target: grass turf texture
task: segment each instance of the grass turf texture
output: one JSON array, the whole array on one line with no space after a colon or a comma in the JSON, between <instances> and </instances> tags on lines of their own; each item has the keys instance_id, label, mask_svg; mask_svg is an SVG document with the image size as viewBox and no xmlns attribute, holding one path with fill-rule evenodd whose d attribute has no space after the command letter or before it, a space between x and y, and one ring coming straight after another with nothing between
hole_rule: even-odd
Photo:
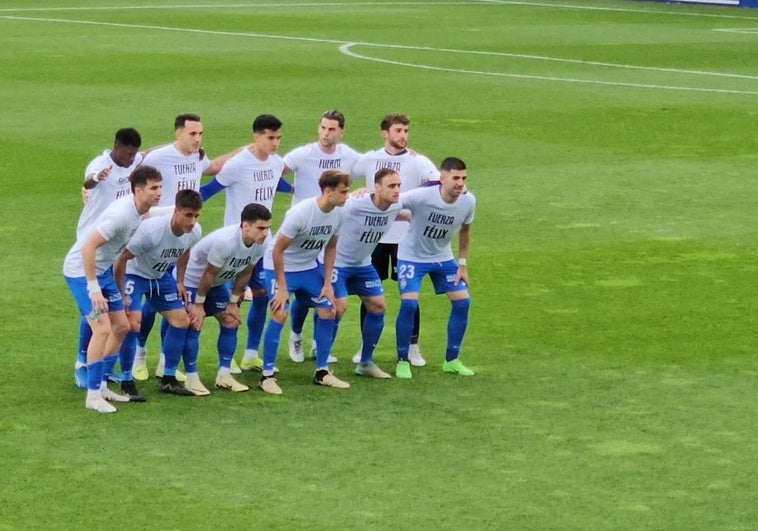
<instances>
[{"instance_id":1,"label":"grass turf texture","mask_svg":"<svg viewBox=\"0 0 758 531\"><path fill-rule=\"evenodd\" d=\"M756 363L753 341L758 303L752 292L758 264L755 223L755 107L758 89L755 34L716 32L722 28L756 29L758 13L748 10L611 1L567 3L375 3L226 5L210 9L207 2L132 2L133 9L108 9L122 2L10 0L0 8L2 126L0 136L2 266L3 396L0 420L0 529L71 528L126 522L131 528L269 528L751 529L756 519ZM348 312L335 347L338 374L353 384L346 393L313 387L309 363L297 366L287 361L285 332L280 353L282 397L221 392L197 400L159 395L153 382L141 385L149 403L120 406L116 416L85 411L83 393L72 385L77 316L59 270L80 211L79 187L85 163L110 144L117 127L135 126L147 147L171 140L174 115L197 111L204 119L207 152L217 155L249 141L251 118L266 111L285 121L282 153L313 138L319 113L333 106L347 114L346 142L362 152L380 145L378 122L386 112L401 111L412 116L411 145L437 162L453 153L468 162L470 186L479 199L470 258L472 313L462 357L478 374L466 379L441 374L447 302L424 286L421 345L431 365L415 371L413 381L368 381L352 376L349 358L358 346L356 300ZM387 370L393 367L395 291L388 285L390 309L376 361ZM422 69L349 57L337 51L346 42L397 44L428 49L351 47L355 54L449 70ZM215 325L207 323L202 338L200 373L209 386L215 372ZM223 198L211 198L200 217L206 234L222 223ZM615 68L589 62L657 67L665 71ZM517 57L452 52L441 49L521 54ZM275 225L282 219L288 199L277 199ZM523 55L586 61L559 63ZM151 370L158 345L150 340ZM593 84L541 78L584 79ZM746 76L710 76L703 71ZM711 90L667 90L661 86Z\"/></svg>"}]
</instances>

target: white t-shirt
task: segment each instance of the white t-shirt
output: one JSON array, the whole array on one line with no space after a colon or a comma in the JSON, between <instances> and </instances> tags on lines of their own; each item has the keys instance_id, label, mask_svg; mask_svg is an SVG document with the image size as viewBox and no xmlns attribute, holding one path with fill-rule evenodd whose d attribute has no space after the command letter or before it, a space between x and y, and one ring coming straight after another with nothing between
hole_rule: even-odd
<instances>
[{"instance_id":1,"label":"white t-shirt","mask_svg":"<svg viewBox=\"0 0 758 531\"><path fill-rule=\"evenodd\" d=\"M343 223L337 244L335 265L339 267L351 267L371 265L371 255L379 241L389 229L402 207L399 202L392 204L384 211L380 210L373 202L373 194L367 194L363 196L348 199L344 207Z\"/></svg>"},{"instance_id":2,"label":"white t-shirt","mask_svg":"<svg viewBox=\"0 0 758 531\"><path fill-rule=\"evenodd\" d=\"M197 288L207 264L220 268L213 280L212 287L219 286L233 279L250 264L255 264L262 256L268 244L269 238L260 245L255 243L247 247L242 239L240 224L236 224L217 229L202 239L191 249L189 262L185 273L184 284L188 287Z\"/></svg>"},{"instance_id":3,"label":"white t-shirt","mask_svg":"<svg viewBox=\"0 0 758 531\"><path fill-rule=\"evenodd\" d=\"M111 150L105 150L102 154L94 158L88 165L84 173L84 181L92 174L97 174L105 168L111 168L110 172L106 179L100 182L93 188L86 191L88 199L82 210L78 221L76 233L77 238L91 229L92 225L97 218L106 208L110 204L117 199L131 195L131 185L129 178L132 172L142 161L142 156L137 154L132 165L126 168L120 166L114 162L110 155Z\"/></svg>"},{"instance_id":4,"label":"white t-shirt","mask_svg":"<svg viewBox=\"0 0 758 531\"><path fill-rule=\"evenodd\" d=\"M317 205L317 198L310 198L290 208L287 212L280 228L270 245L264 257L264 268L273 270L273 248L279 236L283 235L292 240L290 244L284 251L284 271L289 272L305 271L316 267L318 255L323 251L331 237L339 233L343 215L343 208L338 207L329 212L325 212Z\"/></svg>"},{"instance_id":5,"label":"white t-shirt","mask_svg":"<svg viewBox=\"0 0 758 531\"><path fill-rule=\"evenodd\" d=\"M224 220L224 226L239 224L242 211L247 204L252 203L260 204L272 210L277 184L283 172L284 163L279 155L275 154L270 155L265 161L261 161L252 154L248 148L244 148L228 160L216 176L217 182L225 187L226 201Z\"/></svg>"},{"instance_id":6,"label":"white t-shirt","mask_svg":"<svg viewBox=\"0 0 758 531\"><path fill-rule=\"evenodd\" d=\"M398 246L398 259L419 262L440 262L454 259L450 244L456 230L463 224L472 224L474 217L476 199L470 192L463 194L453 203L446 203L441 196L441 188L437 186L431 186L401 193L400 201L404 208L411 210L412 216L409 229Z\"/></svg>"},{"instance_id":7,"label":"white t-shirt","mask_svg":"<svg viewBox=\"0 0 758 531\"><path fill-rule=\"evenodd\" d=\"M361 155L346 144L338 143L333 154L324 153L321 149L318 142L313 142L296 148L285 155L283 159L287 167L293 171L295 191L292 200L292 206L308 198L320 196L321 192L318 182L321 175L325 170L336 169L352 175L354 166Z\"/></svg>"},{"instance_id":8,"label":"white t-shirt","mask_svg":"<svg viewBox=\"0 0 758 531\"><path fill-rule=\"evenodd\" d=\"M206 155L201 161L197 152L185 156L176 149L174 143L151 151L145 157L142 164L155 167L160 173L162 177L162 194L158 206L174 206L177 192L184 189L190 189L198 191L203 172L210 166L211 162Z\"/></svg>"},{"instance_id":9,"label":"white t-shirt","mask_svg":"<svg viewBox=\"0 0 758 531\"><path fill-rule=\"evenodd\" d=\"M64 261L63 272L65 276L73 278L85 276L81 252L82 247L92 232L97 231L105 239L106 243L97 249L95 258L96 274L100 275L107 270L121 253L140 224L141 216L137 209L132 195L113 201L95 221L91 229L78 238L75 244L69 251Z\"/></svg>"},{"instance_id":10,"label":"white t-shirt","mask_svg":"<svg viewBox=\"0 0 758 531\"><path fill-rule=\"evenodd\" d=\"M136 257L127 262L126 272L147 279L160 279L172 265L191 247L200 240L202 232L201 226L197 223L191 232L176 236L171 229L171 215L145 219L125 247Z\"/></svg>"},{"instance_id":11,"label":"white t-shirt","mask_svg":"<svg viewBox=\"0 0 758 531\"><path fill-rule=\"evenodd\" d=\"M390 168L399 174L401 180L401 192L406 192L417 188L424 183L431 180L439 180L439 172L431 160L422 155L413 155L407 151L397 155L390 155L383 148L363 154L356 164L354 171L358 174L365 176L366 180L366 186L372 190L374 186L374 176L377 171L384 168ZM408 229L408 222L396 220L380 243L398 243Z\"/></svg>"}]
</instances>

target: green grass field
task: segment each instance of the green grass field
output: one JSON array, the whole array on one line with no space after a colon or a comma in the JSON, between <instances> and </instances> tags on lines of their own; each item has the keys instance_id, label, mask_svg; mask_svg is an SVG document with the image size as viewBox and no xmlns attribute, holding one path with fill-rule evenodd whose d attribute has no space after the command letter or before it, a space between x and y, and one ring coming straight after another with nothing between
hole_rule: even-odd
<instances>
[{"instance_id":1,"label":"green grass field","mask_svg":"<svg viewBox=\"0 0 758 531\"><path fill-rule=\"evenodd\" d=\"M758 518L756 298L758 267L756 119L758 98L758 11L619 0L379 2L214 2L199 0L6 0L0 3L0 263L3 279L0 297L2 399L0 406L0 529L104 528L159 529L754 529ZM478 375L464 380L441 373L448 303L424 286L421 346L430 364L408 381L365 381L353 376L349 358L358 346L357 305L353 299L335 346L336 372L353 384L346 393L310 385L311 366L291 364L283 347L278 361L284 396L215 392L208 399L186 400L158 394L154 382L142 385L149 402L122 406L114 416L87 411L72 376L78 315L60 272L81 207L79 188L86 162L111 144L116 128L136 126L146 147L171 141L173 116L192 111L204 117L206 151L215 156L248 142L253 116L271 112L284 121L282 154L314 138L319 114L335 106L347 115L345 142L362 152L380 146L379 121L389 111L411 115L411 145L437 162L451 154L465 159L478 206L469 261L473 306L462 358ZM388 284L390 307L377 361L392 369L396 291ZM215 325L205 324L199 371L209 385L215 372ZM223 198L210 199L200 219L206 233L222 224ZM288 203L284 196L276 201L275 224L279 224Z\"/></svg>"}]
</instances>

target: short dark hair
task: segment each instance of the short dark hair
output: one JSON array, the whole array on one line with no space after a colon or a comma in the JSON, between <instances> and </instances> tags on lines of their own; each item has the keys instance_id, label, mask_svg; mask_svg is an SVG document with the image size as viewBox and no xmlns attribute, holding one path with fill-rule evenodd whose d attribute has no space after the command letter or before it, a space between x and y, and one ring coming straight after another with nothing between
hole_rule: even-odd
<instances>
[{"instance_id":1,"label":"short dark hair","mask_svg":"<svg viewBox=\"0 0 758 531\"><path fill-rule=\"evenodd\" d=\"M155 167L147 165L141 165L134 170L130 175L129 180L130 180L132 193L134 193L137 187L143 187L150 181L155 181L160 182L163 180L161 174Z\"/></svg>"},{"instance_id":2,"label":"short dark hair","mask_svg":"<svg viewBox=\"0 0 758 531\"><path fill-rule=\"evenodd\" d=\"M324 112L321 117L323 119L333 120L338 122L339 129L344 129L345 121L345 117L343 113L336 109L332 109Z\"/></svg>"},{"instance_id":3,"label":"short dark hair","mask_svg":"<svg viewBox=\"0 0 758 531\"><path fill-rule=\"evenodd\" d=\"M398 113L390 113L385 116L381 121L380 126L382 131L388 131L392 125L397 124L408 126L410 123L410 119L406 115Z\"/></svg>"},{"instance_id":4,"label":"short dark hair","mask_svg":"<svg viewBox=\"0 0 758 531\"><path fill-rule=\"evenodd\" d=\"M350 174L334 169L327 169L319 176L319 186L322 192L327 188L337 188L338 184L343 184L346 186L350 186Z\"/></svg>"},{"instance_id":5,"label":"short dark hair","mask_svg":"<svg viewBox=\"0 0 758 531\"><path fill-rule=\"evenodd\" d=\"M374 181L376 184L380 184L384 177L391 174L396 174L398 173L394 170L390 168L382 168L376 172L374 177Z\"/></svg>"},{"instance_id":6,"label":"short dark hair","mask_svg":"<svg viewBox=\"0 0 758 531\"><path fill-rule=\"evenodd\" d=\"M114 145L128 146L138 148L141 146L141 137L137 130L133 128L121 128L116 132L114 141Z\"/></svg>"},{"instance_id":7,"label":"short dark hair","mask_svg":"<svg viewBox=\"0 0 758 531\"><path fill-rule=\"evenodd\" d=\"M187 121L197 122L201 122L200 116L196 114L186 113L188 114L181 114L176 117L174 123L175 130L181 129L185 127Z\"/></svg>"},{"instance_id":8,"label":"short dark hair","mask_svg":"<svg viewBox=\"0 0 758 531\"><path fill-rule=\"evenodd\" d=\"M201 195L197 191L190 189L183 189L178 191L175 197L175 207L180 209L183 208L198 210L202 209L203 203Z\"/></svg>"},{"instance_id":9,"label":"short dark hair","mask_svg":"<svg viewBox=\"0 0 758 531\"><path fill-rule=\"evenodd\" d=\"M272 115L268 114L263 114L256 117L253 122L252 129L254 133L263 133L267 129L273 131L277 131L281 128L283 124L279 119Z\"/></svg>"},{"instance_id":10,"label":"short dark hair","mask_svg":"<svg viewBox=\"0 0 758 531\"><path fill-rule=\"evenodd\" d=\"M271 220L272 216L271 211L265 206L255 203L248 203L243 209L241 216L241 222L252 222L260 220L267 221Z\"/></svg>"},{"instance_id":11,"label":"short dark hair","mask_svg":"<svg viewBox=\"0 0 758 531\"><path fill-rule=\"evenodd\" d=\"M465 170L466 166L464 162L460 159L456 157L446 157L442 162L440 166L440 170L448 172L455 170Z\"/></svg>"}]
</instances>

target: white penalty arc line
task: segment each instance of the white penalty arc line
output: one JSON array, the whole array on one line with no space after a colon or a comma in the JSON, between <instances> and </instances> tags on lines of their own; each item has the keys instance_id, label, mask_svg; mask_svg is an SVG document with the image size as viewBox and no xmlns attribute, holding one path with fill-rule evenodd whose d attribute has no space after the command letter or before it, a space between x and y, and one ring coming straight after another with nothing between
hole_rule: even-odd
<instances>
[{"instance_id":1,"label":"white penalty arc line","mask_svg":"<svg viewBox=\"0 0 758 531\"><path fill-rule=\"evenodd\" d=\"M435 71L512 78L573 83L640 88L670 90L715 93L750 95L758 95L758 91L747 91L731 89L713 89L698 87L691 87L666 85L620 82L573 78L568 78L527 74L516 74L475 70L441 67L383 59L362 55L352 51L351 47L363 44L361 43L348 43L340 46L340 52L354 58L395 65Z\"/></svg>"},{"instance_id":2,"label":"white penalty arc line","mask_svg":"<svg viewBox=\"0 0 758 531\"><path fill-rule=\"evenodd\" d=\"M638 66L531 55L502 52L490 52L471 50L465 50L364 42L347 42L343 40L277 35L247 32L240 32L122 23L39 17L33 17L10 15L0 15L0 19L75 24L192 33L212 35L245 37L331 44L339 44L341 53L359 59L423 69L492 76L592 84L693 91L717 93L748 94L758 94L758 91L745 91L733 89L710 89L704 88L600 81L525 74L514 74L439 67L381 59L362 55L349 49L354 46L361 46L429 51L475 55L484 55L569 63L618 68L657 71L673 73L754 80L758 80L758 76L680 69Z\"/></svg>"}]
</instances>

